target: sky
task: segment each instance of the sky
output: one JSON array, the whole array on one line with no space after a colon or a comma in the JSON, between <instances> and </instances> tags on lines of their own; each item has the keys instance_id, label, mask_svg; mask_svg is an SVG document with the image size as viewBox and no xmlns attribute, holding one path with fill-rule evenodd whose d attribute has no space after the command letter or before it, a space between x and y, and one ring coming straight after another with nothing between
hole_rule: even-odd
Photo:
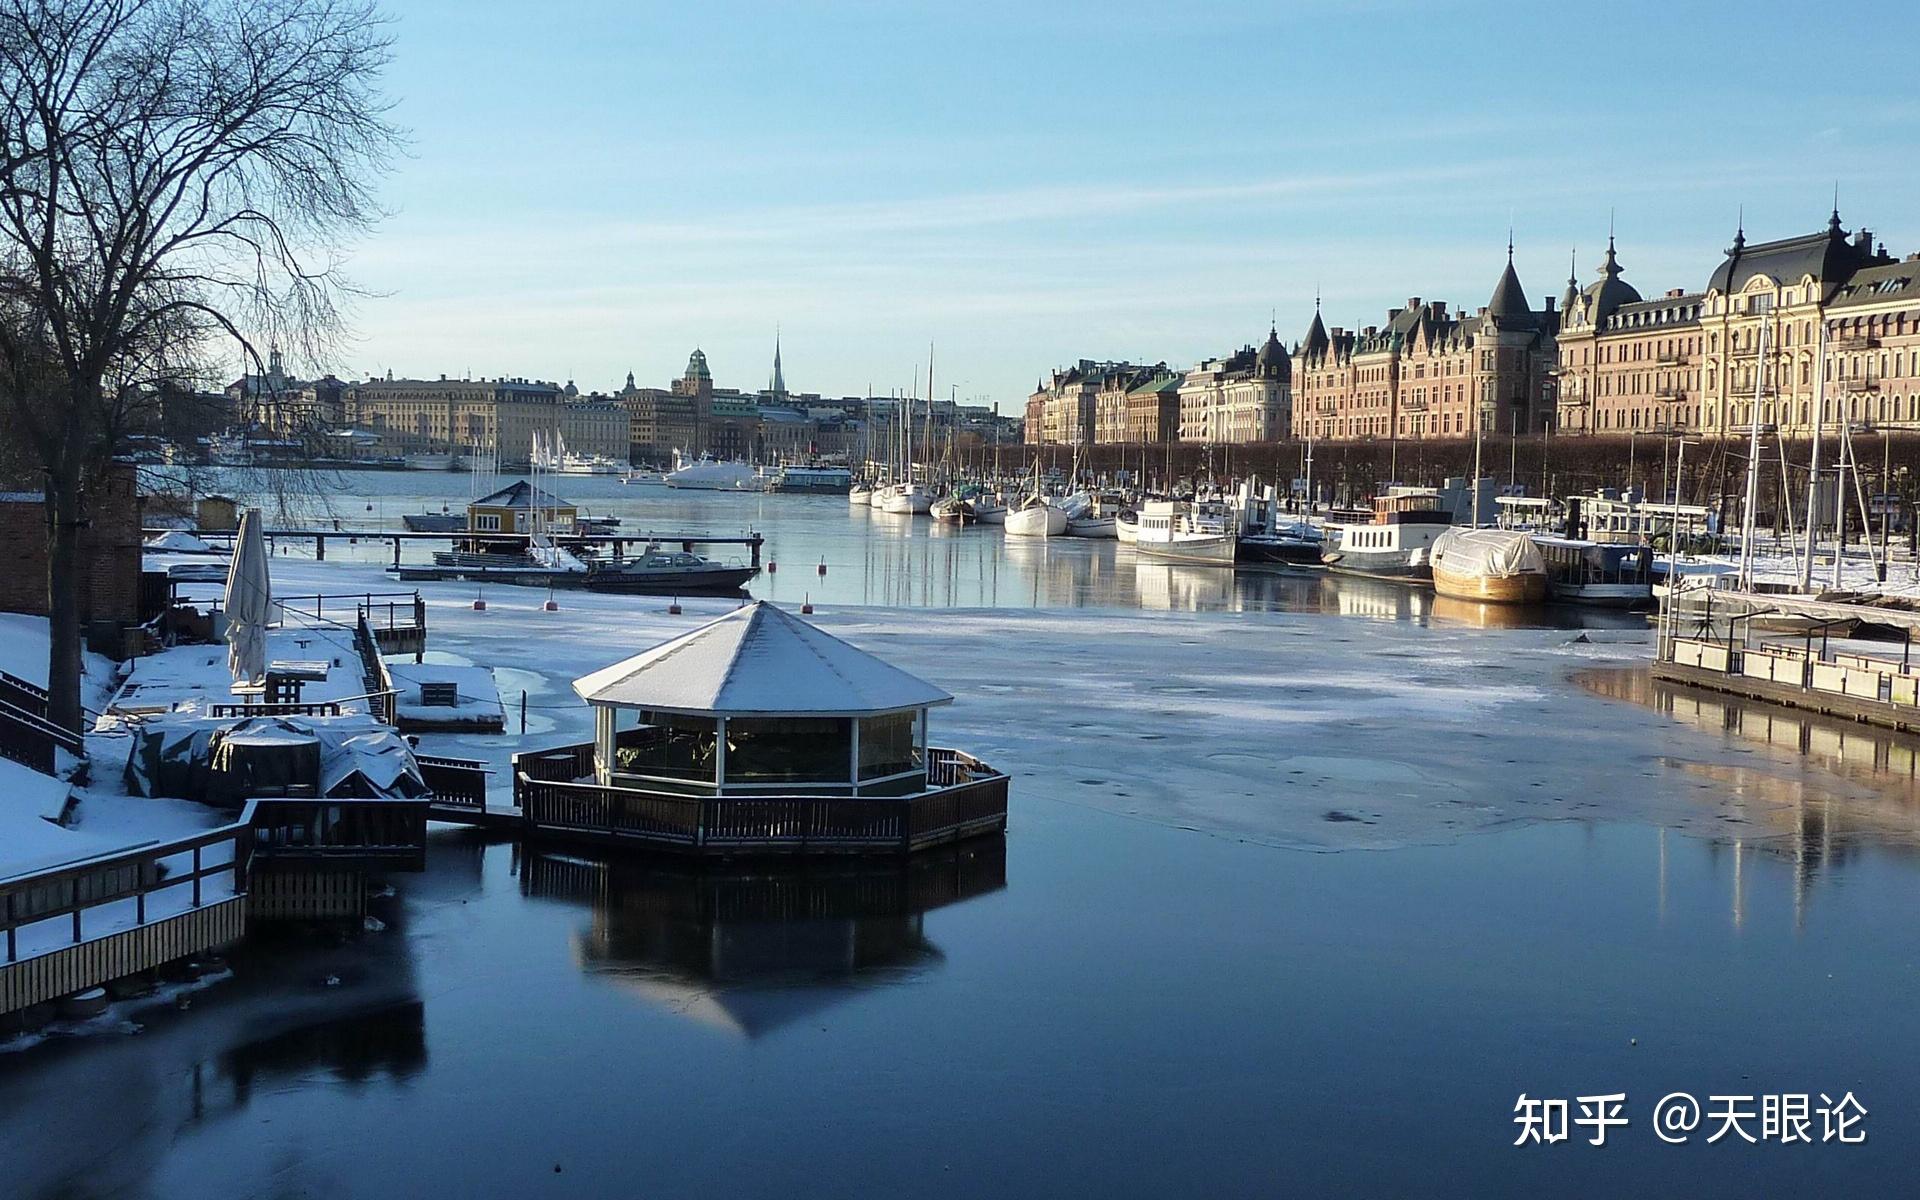
<instances>
[{"instance_id":1,"label":"sky","mask_svg":"<svg viewBox=\"0 0 1920 1200\"><path fill-rule=\"evenodd\" d=\"M351 376L526 376L612 391L631 370L642 385L665 386L702 347L721 387L765 387L778 330L789 388L829 395L924 391L930 353L937 393L1015 411L1045 372L1084 357L1188 365L1264 338L1271 318L1289 343L1303 335L1319 295L1328 325L1373 325L1412 295L1474 309L1492 293L1512 229L1518 273L1537 305L1564 289L1571 252L1589 282L1613 225L1626 277L1646 295L1703 285L1743 215L1750 242L1823 228L1836 189L1847 226L1868 225L1899 256L1920 250L1920 82L1911 69L1920 5L1884 4L1833 17L1805 4L1276 2L744 3L392 1L390 96L410 144L379 189L390 216L349 249L355 339L336 362L290 366Z\"/></svg>"}]
</instances>

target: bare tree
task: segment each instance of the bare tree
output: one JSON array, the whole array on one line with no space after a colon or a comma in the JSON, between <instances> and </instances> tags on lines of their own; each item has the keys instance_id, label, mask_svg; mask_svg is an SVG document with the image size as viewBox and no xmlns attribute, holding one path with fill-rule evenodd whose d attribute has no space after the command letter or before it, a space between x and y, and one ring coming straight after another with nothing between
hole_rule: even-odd
<instances>
[{"instance_id":1,"label":"bare tree","mask_svg":"<svg viewBox=\"0 0 1920 1200\"><path fill-rule=\"evenodd\" d=\"M70 729L81 725L78 533L88 520L88 496L159 385L190 377L214 340L237 339L257 364L259 344L292 345L322 359L341 331L341 302L353 292L338 270L342 248L380 216L373 189L401 141L378 85L390 48L382 16L361 0L0 0L0 404L44 473L48 520L51 718Z\"/></svg>"}]
</instances>

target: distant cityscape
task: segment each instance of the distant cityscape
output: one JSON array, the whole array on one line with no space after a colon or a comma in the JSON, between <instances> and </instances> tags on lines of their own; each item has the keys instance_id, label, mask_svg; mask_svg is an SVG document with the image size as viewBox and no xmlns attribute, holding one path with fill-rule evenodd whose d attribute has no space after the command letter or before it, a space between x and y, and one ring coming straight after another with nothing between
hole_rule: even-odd
<instances>
[{"instance_id":1,"label":"distant cityscape","mask_svg":"<svg viewBox=\"0 0 1920 1200\"><path fill-rule=\"evenodd\" d=\"M518 467L533 458L536 437L557 440L571 456L638 464L669 462L674 455L772 463L845 457L861 453L874 423L900 421L910 405L916 426L969 445L1019 441L1020 418L998 416L992 407L941 399L825 395L788 390L777 342L768 386L755 391L717 387L704 351L693 349L684 373L664 387L641 386L630 372L617 392L581 391L571 379L564 384L525 378L372 378L354 383L331 376L305 381L288 373L280 351L271 351L265 371L235 378L220 395L183 395L159 406L166 439L175 445L212 443L209 454L218 457L224 432L238 453L256 457L276 452L341 462L396 463L479 457ZM230 431L245 431L244 443Z\"/></svg>"},{"instance_id":2,"label":"distant cityscape","mask_svg":"<svg viewBox=\"0 0 1920 1200\"><path fill-rule=\"evenodd\" d=\"M1310 439L1335 441L1446 440L1534 434L1737 433L1757 422L1790 437L1810 434L1815 424L1920 427L1920 253L1896 259L1865 229L1846 231L1836 208L1823 231L1750 245L1741 228L1702 289L1672 288L1648 300L1628 281L1611 235L1593 281L1582 287L1575 263L1560 295L1532 305L1513 265L1513 247L1486 303L1470 311L1414 296L1376 323L1353 329L1325 324L1318 303L1305 334L1287 348L1272 327L1264 343L1188 368L1083 359L1042 379L1025 403L1023 440L1036 445L1191 443L1219 445ZM1817 418L1818 348L1824 324L1827 409Z\"/></svg>"}]
</instances>

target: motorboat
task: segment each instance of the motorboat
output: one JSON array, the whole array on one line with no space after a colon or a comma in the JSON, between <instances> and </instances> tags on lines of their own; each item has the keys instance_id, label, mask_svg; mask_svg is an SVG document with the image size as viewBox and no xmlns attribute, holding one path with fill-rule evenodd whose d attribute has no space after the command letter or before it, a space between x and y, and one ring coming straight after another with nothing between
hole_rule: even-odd
<instances>
[{"instance_id":1,"label":"motorboat","mask_svg":"<svg viewBox=\"0 0 1920 1200\"><path fill-rule=\"evenodd\" d=\"M628 470L627 464L603 455L584 455L564 452L556 469L557 474L574 476L621 475Z\"/></svg>"},{"instance_id":2,"label":"motorboat","mask_svg":"<svg viewBox=\"0 0 1920 1200\"><path fill-rule=\"evenodd\" d=\"M1542 553L1531 536L1522 531L1491 528L1449 527L1432 542L1429 559L1435 593L1450 598L1500 604L1533 604L1545 601L1549 583Z\"/></svg>"},{"instance_id":3,"label":"motorboat","mask_svg":"<svg viewBox=\"0 0 1920 1200\"><path fill-rule=\"evenodd\" d=\"M621 476L621 484L636 486L666 486L666 473L656 470L636 470L630 469Z\"/></svg>"},{"instance_id":4,"label":"motorboat","mask_svg":"<svg viewBox=\"0 0 1920 1200\"><path fill-rule=\"evenodd\" d=\"M678 489L701 490L758 491L759 479L751 464L736 462L721 462L705 457L683 465L676 454L676 469L666 475L665 486Z\"/></svg>"},{"instance_id":5,"label":"motorboat","mask_svg":"<svg viewBox=\"0 0 1920 1200\"><path fill-rule=\"evenodd\" d=\"M1238 543L1238 552L1241 562L1305 566L1321 566L1324 539L1320 530L1303 521L1280 527L1270 532L1242 533Z\"/></svg>"},{"instance_id":6,"label":"motorboat","mask_svg":"<svg viewBox=\"0 0 1920 1200\"><path fill-rule=\"evenodd\" d=\"M1430 488L1395 487L1375 499L1373 519L1366 523L1328 524L1320 559L1331 570L1401 580L1431 579L1430 553L1434 543L1452 524L1452 513L1442 507L1438 491Z\"/></svg>"},{"instance_id":7,"label":"motorboat","mask_svg":"<svg viewBox=\"0 0 1920 1200\"><path fill-rule=\"evenodd\" d=\"M1650 605L1654 598L1652 546L1594 541L1536 534L1532 537L1542 556L1546 572L1548 596L1556 602L1622 608Z\"/></svg>"},{"instance_id":8,"label":"motorboat","mask_svg":"<svg viewBox=\"0 0 1920 1200\"><path fill-rule=\"evenodd\" d=\"M1174 501L1148 501L1139 512L1134 543L1136 554L1173 562L1200 565L1233 567L1236 560L1237 532L1230 521L1226 505L1220 501L1190 502Z\"/></svg>"},{"instance_id":9,"label":"motorboat","mask_svg":"<svg viewBox=\"0 0 1920 1200\"><path fill-rule=\"evenodd\" d=\"M775 472L765 485L767 492L780 493L849 494L853 483L851 471L845 467L788 465Z\"/></svg>"},{"instance_id":10,"label":"motorboat","mask_svg":"<svg viewBox=\"0 0 1920 1200\"><path fill-rule=\"evenodd\" d=\"M736 592L759 573L760 568L736 563L722 563L690 552L664 550L656 544L650 544L641 555L628 559L595 559L589 561L584 586L594 591L663 595Z\"/></svg>"}]
</instances>

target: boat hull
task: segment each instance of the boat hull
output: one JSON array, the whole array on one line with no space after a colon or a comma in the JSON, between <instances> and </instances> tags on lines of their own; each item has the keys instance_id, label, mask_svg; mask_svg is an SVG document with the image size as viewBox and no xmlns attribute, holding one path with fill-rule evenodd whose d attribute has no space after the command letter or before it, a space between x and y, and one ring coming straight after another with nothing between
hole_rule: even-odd
<instances>
[{"instance_id":1,"label":"boat hull","mask_svg":"<svg viewBox=\"0 0 1920 1200\"><path fill-rule=\"evenodd\" d=\"M970 509L972 520L980 524L1004 526L1008 515L1008 510L1003 506L996 505L984 507L973 505Z\"/></svg>"},{"instance_id":2,"label":"boat hull","mask_svg":"<svg viewBox=\"0 0 1920 1200\"><path fill-rule=\"evenodd\" d=\"M1066 514L1050 505L1037 505L1008 513L1004 522L1006 535L1017 537L1053 537L1062 536L1066 533L1067 520Z\"/></svg>"},{"instance_id":3,"label":"boat hull","mask_svg":"<svg viewBox=\"0 0 1920 1200\"><path fill-rule=\"evenodd\" d=\"M1431 567L1423 560L1416 562L1408 551L1362 553L1336 550L1331 551L1323 550L1321 560L1328 569L1340 573L1411 582L1423 582L1431 579Z\"/></svg>"},{"instance_id":4,"label":"boat hull","mask_svg":"<svg viewBox=\"0 0 1920 1200\"><path fill-rule=\"evenodd\" d=\"M1452 572L1438 565L1430 568L1435 593L1450 598L1497 604L1536 604L1545 601L1547 593L1547 580L1544 573L1530 572L1501 576Z\"/></svg>"},{"instance_id":5,"label":"boat hull","mask_svg":"<svg viewBox=\"0 0 1920 1200\"><path fill-rule=\"evenodd\" d=\"M1241 561L1252 563L1318 566L1322 564L1322 546L1317 542L1288 538L1249 537L1240 539L1238 550Z\"/></svg>"},{"instance_id":6,"label":"boat hull","mask_svg":"<svg viewBox=\"0 0 1920 1200\"><path fill-rule=\"evenodd\" d=\"M849 491L848 496L850 505L855 506L871 507L873 498L872 490L855 488Z\"/></svg>"},{"instance_id":7,"label":"boat hull","mask_svg":"<svg viewBox=\"0 0 1920 1200\"><path fill-rule=\"evenodd\" d=\"M1548 595L1554 602L1597 607L1624 608L1643 607L1654 603L1652 584L1556 584L1549 582Z\"/></svg>"},{"instance_id":8,"label":"boat hull","mask_svg":"<svg viewBox=\"0 0 1920 1200\"><path fill-rule=\"evenodd\" d=\"M1161 561L1232 568L1236 561L1236 538L1230 535L1213 536L1190 536L1171 541L1137 538L1134 543L1137 554Z\"/></svg>"},{"instance_id":9,"label":"boat hull","mask_svg":"<svg viewBox=\"0 0 1920 1200\"><path fill-rule=\"evenodd\" d=\"M730 593L738 591L760 572L757 567L716 566L673 570L641 571L610 568L591 571L584 582L588 590L629 594L670 595Z\"/></svg>"},{"instance_id":10,"label":"boat hull","mask_svg":"<svg viewBox=\"0 0 1920 1200\"><path fill-rule=\"evenodd\" d=\"M1066 535L1071 537L1093 539L1117 539L1116 517L1096 517L1070 518L1067 522Z\"/></svg>"},{"instance_id":11,"label":"boat hull","mask_svg":"<svg viewBox=\"0 0 1920 1200\"><path fill-rule=\"evenodd\" d=\"M1115 537L1120 543L1130 545L1137 544L1138 526L1137 521L1116 518Z\"/></svg>"}]
</instances>

